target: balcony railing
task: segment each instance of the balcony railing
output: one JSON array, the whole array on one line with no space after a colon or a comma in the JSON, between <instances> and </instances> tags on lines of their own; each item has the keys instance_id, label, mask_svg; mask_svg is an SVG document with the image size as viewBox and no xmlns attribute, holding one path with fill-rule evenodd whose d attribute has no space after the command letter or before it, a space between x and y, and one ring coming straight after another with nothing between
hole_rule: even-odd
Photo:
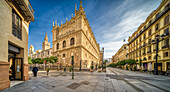
<instances>
[{"instance_id":1,"label":"balcony railing","mask_svg":"<svg viewBox=\"0 0 170 92\"><path fill-rule=\"evenodd\" d=\"M23 14L24 19L30 21L34 21L34 11L29 1L28 4L24 1L26 0L7 0L12 3L8 3L10 4L14 4L12 5L16 6L16 7L20 12L22 16Z\"/></svg>"},{"instance_id":2,"label":"balcony railing","mask_svg":"<svg viewBox=\"0 0 170 92\"><path fill-rule=\"evenodd\" d=\"M146 53L143 53L144 56Z\"/></svg>"},{"instance_id":3,"label":"balcony railing","mask_svg":"<svg viewBox=\"0 0 170 92\"><path fill-rule=\"evenodd\" d=\"M19 39L22 40L22 31L19 27L14 24L16 23L12 23L12 34Z\"/></svg>"},{"instance_id":4,"label":"balcony railing","mask_svg":"<svg viewBox=\"0 0 170 92\"><path fill-rule=\"evenodd\" d=\"M158 16L154 18L150 24L151 25L148 25L144 30L143 28L143 32L142 30L138 35L137 33L137 36L132 39L128 44L130 44L137 38L145 31L153 24L160 18L167 12L169 11L170 7L170 6L169 6L165 8L160 12Z\"/></svg>"},{"instance_id":5,"label":"balcony railing","mask_svg":"<svg viewBox=\"0 0 170 92\"><path fill-rule=\"evenodd\" d=\"M162 49L167 48L169 48L169 45L164 45L166 46L162 46Z\"/></svg>"}]
</instances>

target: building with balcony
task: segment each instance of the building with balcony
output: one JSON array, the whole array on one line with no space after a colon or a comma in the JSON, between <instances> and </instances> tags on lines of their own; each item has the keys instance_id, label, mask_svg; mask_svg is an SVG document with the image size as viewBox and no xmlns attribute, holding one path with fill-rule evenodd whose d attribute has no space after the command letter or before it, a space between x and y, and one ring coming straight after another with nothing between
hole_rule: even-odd
<instances>
[{"instance_id":1,"label":"building with balcony","mask_svg":"<svg viewBox=\"0 0 170 92\"><path fill-rule=\"evenodd\" d=\"M0 90L10 87L10 80L29 80L29 76L28 71L29 67L28 60L28 39L29 25L31 21L34 21L34 11L29 1L30 0L0 0L0 30L1 28L0 35L0 44L1 42L0 49Z\"/></svg>"},{"instance_id":2,"label":"building with balcony","mask_svg":"<svg viewBox=\"0 0 170 92\"><path fill-rule=\"evenodd\" d=\"M155 61L156 55L156 44L152 44L152 40L155 40L156 36L159 35L166 34L167 36L159 42L158 48L159 46L158 55L158 70L161 71L165 71L163 72L170 70L170 49L169 44L170 46L170 40L169 32L170 24L169 20L170 14L170 1L168 0L163 0L157 9L152 12L147 18L144 23L142 23L134 33L130 36L128 40L129 52L129 58L131 59L142 60L143 66L142 64L143 70L154 70Z\"/></svg>"},{"instance_id":3,"label":"building with balcony","mask_svg":"<svg viewBox=\"0 0 170 92\"><path fill-rule=\"evenodd\" d=\"M75 6L75 11L74 15L75 15L74 17L72 13L71 21L70 19L69 22L66 18L66 21L63 25L62 21L60 27L55 21L55 25L53 25L52 34L53 32L53 54L54 56L58 56L59 63L64 66L69 66L71 65L72 57L73 55L74 59L74 66L76 67L80 67L80 64L82 68L90 68L91 64L92 65L95 67L99 66L99 65L102 60L100 60L102 56L99 45L96 40L93 33L88 21L88 20L86 17L84 9L82 5L82 1L80 1L80 6L78 11Z\"/></svg>"},{"instance_id":4,"label":"building with balcony","mask_svg":"<svg viewBox=\"0 0 170 92\"><path fill-rule=\"evenodd\" d=\"M115 63L119 62L120 61L128 59L128 55L127 57L128 51L128 44L124 44L116 53L113 57L112 55L112 62Z\"/></svg>"}]
</instances>

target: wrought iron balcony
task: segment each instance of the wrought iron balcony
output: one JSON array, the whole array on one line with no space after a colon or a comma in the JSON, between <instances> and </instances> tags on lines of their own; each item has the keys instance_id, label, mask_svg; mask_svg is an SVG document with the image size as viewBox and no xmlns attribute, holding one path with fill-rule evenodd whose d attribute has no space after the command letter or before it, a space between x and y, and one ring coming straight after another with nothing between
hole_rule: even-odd
<instances>
[{"instance_id":1,"label":"wrought iron balcony","mask_svg":"<svg viewBox=\"0 0 170 92\"><path fill-rule=\"evenodd\" d=\"M29 0L27 2L24 0L8 0L8 3L15 6L19 11L21 13L25 20L30 21L34 21L34 11L29 1Z\"/></svg>"},{"instance_id":2,"label":"wrought iron balcony","mask_svg":"<svg viewBox=\"0 0 170 92\"><path fill-rule=\"evenodd\" d=\"M169 48L169 45L164 45L166 46L162 46L162 49Z\"/></svg>"},{"instance_id":3,"label":"wrought iron balcony","mask_svg":"<svg viewBox=\"0 0 170 92\"><path fill-rule=\"evenodd\" d=\"M19 39L22 40L22 31L19 27L14 24L16 23L12 23L12 34Z\"/></svg>"},{"instance_id":4,"label":"wrought iron balcony","mask_svg":"<svg viewBox=\"0 0 170 92\"><path fill-rule=\"evenodd\" d=\"M138 34L137 35L137 36L132 39L128 44L130 44L137 38L144 32L153 24L158 20L166 13L169 11L170 7L170 6L168 6L165 8L161 11L160 11L159 15L156 15L158 16L154 18L150 24L147 24L149 25Z\"/></svg>"},{"instance_id":5,"label":"wrought iron balcony","mask_svg":"<svg viewBox=\"0 0 170 92\"><path fill-rule=\"evenodd\" d=\"M143 55L146 55L146 53L143 53Z\"/></svg>"}]
</instances>

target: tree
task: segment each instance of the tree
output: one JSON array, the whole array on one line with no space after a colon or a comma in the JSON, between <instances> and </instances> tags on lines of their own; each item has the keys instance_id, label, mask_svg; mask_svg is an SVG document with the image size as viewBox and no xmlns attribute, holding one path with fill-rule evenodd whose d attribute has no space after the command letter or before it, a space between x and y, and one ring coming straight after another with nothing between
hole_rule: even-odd
<instances>
[{"instance_id":1,"label":"tree","mask_svg":"<svg viewBox=\"0 0 170 92\"><path fill-rule=\"evenodd\" d=\"M140 69L142 72L142 66L141 68L142 64L142 60L140 58L139 63Z\"/></svg>"},{"instance_id":2,"label":"tree","mask_svg":"<svg viewBox=\"0 0 170 92\"><path fill-rule=\"evenodd\" d=\"M32 58L28 56L28 64L32 64Z\"/></svg>"},{"instance_id":3,"label":"tree","mask_svg":"<svg viewBox=\"0 0 170 92\"><path fill-rule=\"evenodd\" d=\"M33 60L32 61L33 64L38 64L36 63L40 64L41 61L42 63L42 59L41 58L37 58Z\"/></svg>"},{"instance_id":4,"label":"tree","mask_svg":"<svg viewBox=\"0 0 170 92\"><path fill-rule=\"evenodd\" d=\"M52 55L49 59L49 62L53 64L53 68L54 67L54 63L57 63L58 62L58 58L53 56Z\"/></svg>"},{"instance_id":5,"label":"tree","mask_svg":"<svg viewBox=\"0 0 170 92\"><path fill-rule=\"evenodd\" d=\"M105 66L107 62L108 64L108 60L105 59L104 62Z\"/></svg>"},{"instance_id":6,"label":"tree","mask_svg":"<svg viewBox=\"0 0 170 92\"><path fill-rule=\"evenodd\" d=\"M126 62L129 66L130 64L131 71L132 69L132 65L136 64L137 60L133 59L127 59Z\"/></svg>"}]
</instances>

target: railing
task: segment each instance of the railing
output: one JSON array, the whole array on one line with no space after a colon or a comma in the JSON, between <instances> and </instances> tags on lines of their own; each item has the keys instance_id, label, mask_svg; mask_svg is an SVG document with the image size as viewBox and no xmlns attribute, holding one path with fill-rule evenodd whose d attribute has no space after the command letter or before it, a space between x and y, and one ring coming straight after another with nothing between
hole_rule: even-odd
<instances>
[{"instance_id":1,"label":"railing","mask_svg":"<svg viewBox=\"0 0 170 92\"><path fill-rule=\"evenodd\" d=\"M144 56L146 53L143 53Z\"/></svg>"},{"instance_id":2,"label":"railing","mask_svg":"<svg viewBox=\"0 0 170 92\"><path fill-rule=\"evenodd\" d=\"M144 29L142 30L144 31L142 31L135 37L127 44L130 44L137 38L145 31L153 24L161 17L167 12L168 12L168 11L170 8L170 6L169 6L165 8L158 14L158 16L153 19L150 25L149 25Z\"/></svg>"},{"instance_id":3,"label":"railing","mask_svg":"<svg viewBox=\"0 0 170 92\"><path fill-rule=\"evenodd\" d=\"M34 11L29 1L28 5L29 9L34 16Z\"/></svg>"},{"instance_id":4,"label":"railing","mask_svg":"<svg viewBox=\"0 0 170 92\"><path fill-rule=\"evenodd\" d=\"M12 23L12 34L19 39L22 40L22 31L19 27L14 24L16 23Z\"/></svg>"},{"instance_id":5,"label":"railing","mask_svg":"<svg viewBox=\"0 0 170 92\"><path fill-rule=\"evenodd\" d=\"M169 48L169 45L164 45L166 46L162 46L162 49L167 48Z\"/></svg>"}]
</instances>

